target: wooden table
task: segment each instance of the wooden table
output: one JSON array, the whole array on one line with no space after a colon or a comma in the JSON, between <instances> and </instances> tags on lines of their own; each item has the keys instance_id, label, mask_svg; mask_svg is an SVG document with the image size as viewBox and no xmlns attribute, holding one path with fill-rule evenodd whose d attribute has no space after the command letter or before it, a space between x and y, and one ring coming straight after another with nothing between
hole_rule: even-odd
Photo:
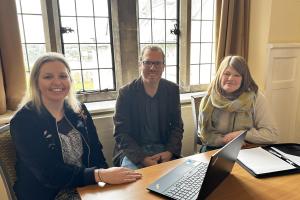
<instances>
[{"instance_id":1,"label":"wooden table","mask_svg":"<svg viewBox=\"0 0 300 200\"><path fill-rule=\"evenodd\" d=\"M229 199L237 199L248 200L252 199L259 200L259 199L266 200L276 199L293 200L300 200L300 174L296 174L260 179L256 178L251 175L236 163L231 174L211 193L208 199L220 199L224 200ZM80 195L83 200L112 200L116 199L125 200L147 200L164 199L163 197L148 191L146 187L161 176L167 173L177 165L189 159L204 161L208 160L212 152L206 152L208 153L199 154L172 161L149 167L138 170L143 176L143 178L133 183L118 185L108 185L103 188L93 185L80 188L77 189Z\"/></svg>"}]
</instances>

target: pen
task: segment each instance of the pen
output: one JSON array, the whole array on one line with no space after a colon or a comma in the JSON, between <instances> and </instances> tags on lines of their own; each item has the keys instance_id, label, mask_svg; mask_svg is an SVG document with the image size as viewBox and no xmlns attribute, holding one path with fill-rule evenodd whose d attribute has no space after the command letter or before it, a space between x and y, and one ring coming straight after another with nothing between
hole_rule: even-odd
<instances>
[{"instance_id":1,"label":"pen","mask_svg":"<svg viewBox=\"0 0 300 200\"><path fill-rule=\"evenodd\" d=\"M272 150L269 150L267 151L274 155L280 158L291 165L295 167L300 167L292 161L287 158L284 156Z\"/></svg>"}]
</instances>

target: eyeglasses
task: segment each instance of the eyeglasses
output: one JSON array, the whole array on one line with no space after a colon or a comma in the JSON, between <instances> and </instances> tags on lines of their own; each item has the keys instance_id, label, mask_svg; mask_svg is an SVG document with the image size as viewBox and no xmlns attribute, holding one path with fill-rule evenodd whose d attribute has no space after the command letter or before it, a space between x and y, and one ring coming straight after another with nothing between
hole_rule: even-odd
<instances>
[{"instance_id":1,"label":"eyeglasses","mask_svg":"<svg viewBox=\"0 0 300 200\"><path fill-rule=\"evenodd\" d=\"M145 60L147 61L142 61L142 62L145 67L149 67L150 68L152 66L156 67L156 68L162 65L163 64L165 63L161 61L149 61Z\"/></svg>"}]
</instances>

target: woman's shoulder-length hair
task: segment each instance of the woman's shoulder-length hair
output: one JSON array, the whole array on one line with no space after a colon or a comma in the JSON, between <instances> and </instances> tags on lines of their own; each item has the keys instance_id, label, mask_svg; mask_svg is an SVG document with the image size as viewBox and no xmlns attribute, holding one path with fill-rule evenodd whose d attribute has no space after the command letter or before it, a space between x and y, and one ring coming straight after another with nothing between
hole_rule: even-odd
<instances>
[{"instance_id":1,"label":"woman's shoulder-length hair","mask_svg":"<svg viewBox=\"0 0 300 200\"><path fill-rule=\"evenodd\" d=\"M252 91L256 93L257 93L258 89L258 86L253 79L249 70L248 64L247 63L245 59L241 56L236 55L232 55L230 56L226 56L221 62L216 74L215 78L210 85L208 89L208 93L210 94L213 89L217 90L220 94L221 92L221 87L220 83L221 77L226 69L226 68L230 66L234 68L242 77L242 82L240 87L237 92L241 93L247 91Z\"/></svg>"},{"instance_id":2,"label":"woman's shoulder-length hair","mask_svg":"<svg viewBox=\"0 0 300 200\"><path fill-rule=\"evenodd\" d=\"M27 104L30 101L34 108L35 107L38 112L40 112L43 104L42 103L41 95L39 90L38 81L39 76L41 68L45 63L51 62L58 61L64 64L70 77L71 81L71 85L70 90L67 96L65 102L75 111L73 112L79 113L81 109L80 104L76 97L72 84L73 81L71 75L71 70L69 65L65 58L62 54L54 52L49 52L40 56L35 62L33 66L30 74L29 85L28 91L26 95L23 99L19 107L20 108Z\"/></svg>"}]
</instances>

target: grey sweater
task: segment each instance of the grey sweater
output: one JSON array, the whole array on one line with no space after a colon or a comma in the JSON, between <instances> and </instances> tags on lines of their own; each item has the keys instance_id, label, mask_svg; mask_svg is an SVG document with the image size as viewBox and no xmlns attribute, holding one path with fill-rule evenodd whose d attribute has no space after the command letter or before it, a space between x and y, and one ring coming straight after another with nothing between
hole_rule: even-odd
<instances>
[{"instance_id":1,"label":"grey sweater","mask_svg":"<svg viewBox=\"0 0 300 200\"><path fill-rule=\"evenodd\" d=\"M258 92L255 100L253 103L252 112L252 117L253 125L252 127L248 127L248 131L246 137L246 141L257 144L266 144L275 143L278 139L278 130L274 122L273 117L267 103L265 96L260 92ZM209 138L204 138L206 144L210 146L223 146L223 137L227 134L235 131L244 130L240 129L238 124L233 124L234 122L235 112L228 112L221 109L215 108L212 114L212 119L214 126L219 132L215 132L209 134ZM199 124L198 135L201 126L200 122ZM199 120L201 116L201 109L200 111Z\"/></svg>"}]
</instances>

